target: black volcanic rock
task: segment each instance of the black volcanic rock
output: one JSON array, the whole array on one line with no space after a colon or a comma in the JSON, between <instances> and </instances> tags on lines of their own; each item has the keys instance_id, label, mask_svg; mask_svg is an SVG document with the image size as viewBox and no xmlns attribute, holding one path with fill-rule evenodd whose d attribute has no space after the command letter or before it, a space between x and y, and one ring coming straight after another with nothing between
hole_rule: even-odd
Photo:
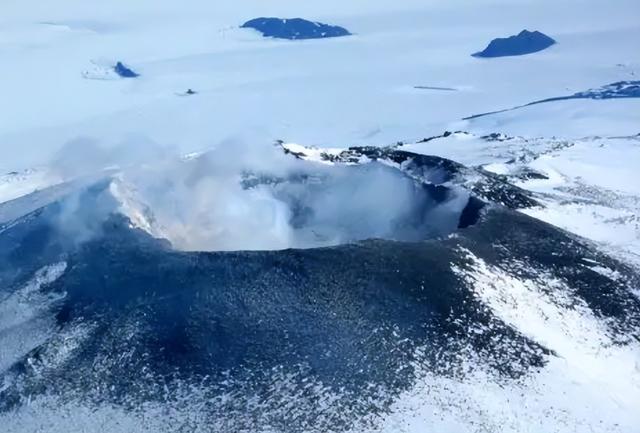
<instances>
[{"instance_id":1,"label":"black volcanic rock","mask_svg":"<svg viewBox=\"0 0 640 433\"><path fill-rule=\"evenodd\" d=\"M532 31L524 30L517 35L511 36L507 38L500 38L492 40L488 46L483 51L473 54L474 57L482 57L486 58L523 55L541 51L555 44L557 42L548 36L538 31Z\"/></svg>"},{"instance_id":2,"label":"black volcanic rock","mask_svg":"<svg viewBox=\"0 0 640 433\"><path fill-rule=\"evenodd\" d=\"M241 28L252 28L262 33L264 37L270 37L293 40L302 39L319 39L323 38L347 36L351 34L347 29L338 26L334 26L322 23L309 21L299 18L285 19L269 17L269 18L262 17L248 21L241 26Z\"/></svg>"},{"instance_id":3,"label":"black volcanic rock","mask_svg":"<svg viewBox=\"0 0 640 433\"><path fill-rule=\"evenodd\" d=\"M114 67L114 70L120 77L125 78L135 78L139 76L139 74L135 72L131 69L123 64L122 62L118 61Z\"/></svg>"}]
</instances>

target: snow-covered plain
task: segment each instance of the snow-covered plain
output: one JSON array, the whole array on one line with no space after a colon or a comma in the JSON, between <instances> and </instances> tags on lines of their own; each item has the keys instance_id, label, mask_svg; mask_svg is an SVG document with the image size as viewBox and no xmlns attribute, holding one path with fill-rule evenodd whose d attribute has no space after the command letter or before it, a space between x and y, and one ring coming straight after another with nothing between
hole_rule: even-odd
<instances>
[{"instance_id":1,"label":"snow-covered plain","mask_svg":"<svg viewBox=\"0 0 640 433\"><path fill-rule=\"evenodd\" d=\"M309 2L249 0L226 4L196 0L183 2L115 0L105 3L64 0L49 3L36 0L6 0L0 8L0 44L5 67L0 72L0 132L1 172L33 167L34 162L44 162L67 141L87 136L112 146L144 138L186 153L237 139L266 143L275 139L329 147L362 144L389 144L439 133L463 117L584 90L632 77L638 67L637 43L640 33L637 22L640 7L635 0L618 0L615 7L596 0L534 1L530 0L440 1L342 1ZM237 27L254 16L301 16L347 27L355 36L328 40L284 41L262 39L258 33ZM538 29L552 35L559 43L545 51L528 56L486 60L469 56L494 38L524 29ZM99 65L114 64L121 60L142 75L134 80L86 80L82 75ZM629 100L625 118L638 123L639 102ZM420 89L414 86L456 88L456 92ZM200 93L189 97L176 96L190 88ZM598 132L602 130L600 123L588 122ZM577 135L590 135L589 129Z\"/></svg>"},{"instance_id":2,"label":"snow-covered plain","mask_svg":"<svg viewBox=\"0 0 640 433\"><path fill-rule=\"evenodd\" d=\"M280 140L302 144L288 149L322 148L338 149L356 145L393 145L401 140L403 150L441 156L502 175L522 188L534 192L542 206L522 211L593 241L602 250L637 267L640 262L640 100L572 100L539 105L471 120L465 117L586 90L621 80L637 80L640 73L640 2L634 0L600 1L596 0L368 1L363 0L310 2L288 0L227 2L138 0L86 1L3 0L0 10L0 96L0 193L1 203L57 183L111 166L138 163L169 154L181 155L217 147L223 158ZM423 380L395 403L391 414L377 421L374 431L401 432L572 432L583 431L632 433L640 431L640 344L617 347L603 329L600 320L580 309L560 309L545 289L561 283L521 280L474 257L477 273L462 276L473 282L478 297L512 327L557 352L551 363L519 383L501 383L477 370L460 381L425 374ZM80 402L60 402L53 396L0 416L4 431L171 431L173 421L198 418L197 408L142 408L134 414L114 407L86 407ZM280 41L267 39L237 26L256 16L301 17L343 26L355 35L332 40ZM524 30L541 30L559 42L545 51L528 56L487 60L470 57L492 39ZM26 305L29 313L56 301L33 298L33 288L64 272L64 263L42 270L19 298L2 301L0 325L23 311L14 306ZM119 79L103 72L120 60L142 75L135 79ZM135 207L135 199L127 197L124 210L140 227L147 223ZM615 280L612 271L593 262L593 270ZM445 130L462 132L420 143L421 138L442 134ZM0 368L16 355L1 353ZM494 139L481 138L490 133L505 134ZM35 321L32 326L46 328L48 322ZM527 170L543 176L520 176ZM182 96L189 87L198 94Z\"/></svg>"}]
</instances>

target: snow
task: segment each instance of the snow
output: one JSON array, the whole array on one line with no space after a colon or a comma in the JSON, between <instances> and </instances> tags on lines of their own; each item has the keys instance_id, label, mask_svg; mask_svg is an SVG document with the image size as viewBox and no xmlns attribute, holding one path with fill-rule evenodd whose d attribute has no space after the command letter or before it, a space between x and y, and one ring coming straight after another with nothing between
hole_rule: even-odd
<instances>
[{"instance_id":1,"label":"snow","mask_svg":"<svg viewBox=\"0 0 640 433\"><path fill-rule=\"evenodd\" d=\"M411 140L441 132L449 125L466 116L590 88L629 78L639 65L636 42L640 36L636 20L640 7L635 0L622 0L613 8L592 0L546 1L542 2L494 0L470 3L408 0L404 2L354 0L346 4L337 0L313 3L278 0L267 5L257 0L228 4L192 0L186 2L117 0L94 6L78 0L61 0L54 5L35 0L6 0L0 20L0 46L6 67L0 73L0 93L5 101L0 116L0 172L32 167L48 158L67 141L82 136L95 138L112 146L131 136L140 136L185 153L205 149L228 138L268 143L276 139L325 147L342 147L359 144L378 145ZM264 15L301 17L324 22L338 22L355 33L354 37L307 41L272 41L238 27L248 19ZM497 34L512 34L524 28L544 28L559 44L534 56L499 59L488 62L468 55ZM141 76L134 80L85 80L81 73L91 68L91 62L112 65L121 60L134 65ZM405 91L423 84L460 89L456 92ZM199 91L198 98L175 98L188 87ZM635 104L622 111L637 112Z\"/></svg>"},{"instance_id":2,"label":"snow","mask_svg":"<svg viewBox=\"0 0 640 433\"><path fill-rule=\"evenodd\" d=\"M606 250L636 264L640 264L640 174L637 169L640 165L640 140L636 137L629 138L599 139L580 140L559 152L542 156L529 165L535 169L556 174L549 181L539 180L523 182L520 186L546 195L545 207L526 210L524 212L597 242ZM558 174L565 180L559 182Z\"/></svg>"},{"instance_id":3,"label":"snow","mask_svg":"<svg viewBox=\"0 0 640 433\"><path fill-rule=\"evenodd\" d=\"M608 130L607 136L601 137L596 136L574 139L543 137L501 136L499 140L490 141L478 134L456 134L422 143L414 143L401 146L404 150L447 157L471 166L480 166L487 171L507 176L515 185L535 193L542 206L520 211L594 241L605 251L635 265L640 265L640 171L640 136L613 136L617 130L610 122L618 117L624 117L626 107L623 101L616 101L621 103L617 110L593 122ZM548 178L519 178L518 174L524 169L529 169ZM553 123L547 124L548 130L553 131Z\"/></svg>"},{"instance_id":4,"label":"snow","mask_svg":"<svg viewBox=\"0 0 640 433\"><path fill-rule=\"evenodd\" d=\"M489 133L498 131L512 135L520 135L537 137L548 135L550 131L558 137L577 138L592 136L623 135L632 135L640 133L640 99L627 99L625 100L570 100L534 105L485 117L457 123L457 127L474 130L480 133Z\"/></svg>"},{"instance_id":5,"label":"snow","mask_svg":"<svg viewBox=\"0 0 640 433\"><path fill-rule=\"evenodd\" d=\"M64 261L43 268L37 271L31 280L21 288L7 296L3 295L0 301L0 346L4 348L0 353L0 372L3 372L15 362L45 341L52 335L54 326L53 308L57 302L64 298L65 294L46 294L40 292L41 287L51 283L58 279L65 272L67 265Z\"/></svg>"},{"instance_id":6,"label":"snow","mask_svg":"<svg viewBox=\"0 0 640 433\"><path fill-rule=\"evenodd\" d=\"M569 432L582 431L605 432L634 432L640 424L638 405L640 398L640 345L635 342L626 347L613 344L604 324L583 305L567 308L562 307L576 300L565 291L562 282L542 275L537 280L519 279L504 269L489 265L467 251L474 264L472 273L459 270L460 276L473 285L475 293L496 315L527 336L555 351L549 363L534 375L521 380L501 383L471 363L471 374L460 380L448 379L427 375L421 383L397 401L393 412L378 431L415 433L427 431L450 432Z\"/></svg>"},{"instance_id":7,"label":"snow","mask_svg":"<svg viewBox=\"0 0 640 433\"><path fill-rule=\"evenodd\" d=\"M323 155L330 156L337 156L345 149L337 148L322 148L302 146L302 145L295 143L283 143L282 147L293 154L298 156L303 159L319 163L331 165L332 162L324 158Z\"/></svg>"},{"instance_id":8,"label":"snow","mask_svg":"<svg viewBox=\"0 0 640 433\"><path fill-rule=\"evenodd\" d=\"M54 185L60 182L59 178L45 169L27 169L20 172L11 172L0 176L0 203L6 202L41 189Z\"/></svg>"}]
</instances>

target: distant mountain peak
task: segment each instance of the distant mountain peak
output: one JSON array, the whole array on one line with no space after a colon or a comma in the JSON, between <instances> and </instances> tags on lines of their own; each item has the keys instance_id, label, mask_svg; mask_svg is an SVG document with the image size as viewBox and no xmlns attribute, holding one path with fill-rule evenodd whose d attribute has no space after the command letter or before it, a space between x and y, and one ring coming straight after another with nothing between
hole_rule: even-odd
<instances>
[{"instance_id":1,"label":"distant mountain peak","mask_svg":"<svg viewBox=\"0 0 640 433\"><path fill-rule=\"evenodd\" d=\"M307 20L300 18L287 19L271 17L260 17L248 21L241 26L241 28L252 28L262 33L264 37L270 37L282 39L296 40L303 39L320 39L325 38L347 36L351 34L348 30L342 27Z\"/></svg>"},{"instance_id":2,"label":"distant mountain peak","mask_svg":"<svg viewBox=\"0 0 640 433\"><path fill-rule=\"evenodd\" d=\"M131 69L122 63L123 62L118 61L114 67L114 71L115 71L117 75L123 78L135 78L139 76L139 74L135 72Z\"/></svg>"},{"instance_id":3,"label":"distant mountain peak","mask_svg":"<svg viewBox=\"0 0 640 433\"><path fill-rule=\"evenodd\" d=\"M499 38L492 40L489 44L483 51L473 54L474 57L480 57L489 58L494 57L515 56L529 54L541 51L555 44L555 40L539 31L530 31L526 29L521 31L518 35L511 36L506 38Z\"/></svg>"}]
</instances>

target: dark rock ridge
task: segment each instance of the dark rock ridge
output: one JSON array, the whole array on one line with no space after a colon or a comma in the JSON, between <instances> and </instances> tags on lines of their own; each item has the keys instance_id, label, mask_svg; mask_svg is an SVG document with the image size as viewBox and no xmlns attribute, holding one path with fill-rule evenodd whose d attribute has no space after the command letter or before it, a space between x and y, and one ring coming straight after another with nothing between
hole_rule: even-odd
<instances>
[{"instance_id":1,"label":"dark rock ridge","mask_svg":"<svg viewBox=\"0 0 640 433\"><path fill-rule=\"evenodd\" d=\"M305 20L300 18L286 19L268 17L268 18L263 17L250 20L243 24L240 28L249 28L254 29L262 33L264 37L269 37L292 40L307 39L316 39L346 36L352 34L343 27Z\"/></svg>"},{"instance_id":2,"label":"dark rock ridge","mask_svg":"<svg viewBox=\"0 0 640 433\"><path fill-rule=\"evenodd\" d=\"M506 177L485 171L467 167L457 162L436 156L417 154L390 147L386 148L376 147L352 147L336 155L322 155L326 161L356 164L363 156L375 161L389 161L401 165L404 172L422 182L444 189L444 183L461 186L473 194L472 200L479 199L504 206L511 209L520 209L533 207L541 205L530 192L520 188L508 182ZM425 139L427 141L438 138L451 136L451 132L447 131L442 135ZM304 155L295 155L299 157L304 157Z\"/></svg>"},{"instance_id":3,"label":"dark rock ridge","mask_svg":"<svg viewBox=\"0 0 640 433\"><path fill-rule=\"evenodd\" d=\"M529 54L541 51L555 44L557 42L548 36L538 31L532 31L524 30L517 35L511 36L507 38L499 38L492 40L488 46L483 51L473 54L474 57L493 58L493 57L514 56Z\"/></svg>"},{"instance_id":4,"label":"dark rock ridge","mask_svg":"<svg viewBox=\"0 0 640 433\"><path fill-rule=\"evenodd\" d=\"M600 100L615 99L640 98L640 81L636 80L629 81L621 81L609 84L601 87L575 93L571 95L553 97L535 101L522 105L510 108L485 113L477 114L463 118L463 120L468 120L485 116L502 113L538 104L577 99L587 99Z\"/></svg>"},{"instance_id":5,"label":"dark rock ridge","mask_svg":"<svg viewBox=\"0 0 640 433\"><path fill-rule=\"evenodd\" d=\"M551 98L532 103L532 104L566 99L605 99L628 98L636 98L640 97L640 81L619 81L598 88L576 93L572 95L563 97Z\"/></svg>"}]
</instances>

